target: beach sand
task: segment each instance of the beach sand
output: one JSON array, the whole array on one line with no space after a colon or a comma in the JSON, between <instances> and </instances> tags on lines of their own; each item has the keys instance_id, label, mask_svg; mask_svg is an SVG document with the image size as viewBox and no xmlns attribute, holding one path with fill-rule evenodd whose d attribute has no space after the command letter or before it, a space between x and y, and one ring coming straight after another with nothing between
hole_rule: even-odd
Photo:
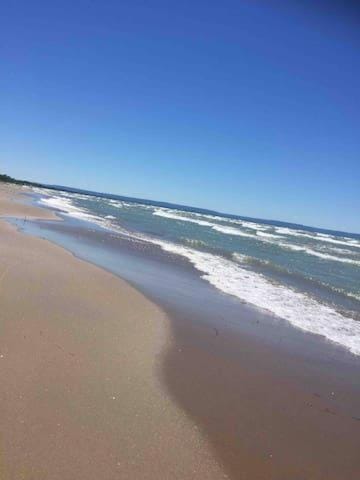
<instances>
[{"instance_id":1,"label":"beach sand","mask_svg":"<svg viewBox=\"0 0 360 480\"><path fill-rule=\"evenodd\" d=\"M0 302L1 306L0 375L1 392L0 443L0 479L8 480L154 479L226 478L197 427L170 398L159 381L158 373L161 350L169 339L168 321L163 313L142 295L117 277L77 259L64 250L40 239L27 237L5 222L0 221ZM0 215L49 217L47 211L21 205L9 189L2 187L0 195Z\"/></svg>"},{"instance_id":2,"label":"beach sand","mask_svg":"<svg viewBox=\"0 0 360 480\"><path fill-rule=\"evenodd\" d=\"M223 328L216 329L188 318L172 317L119 278L77 258L47 241L22 234L2 219L0 225L0 293L1 309L0 332L0 475L1 480L185 479L294 480L358 480L360 476L360 373L354 366L337 368L328 360L317 364L304 357ZM0 215L23 217L55 218L52 212L21 203L20 189L3 186L0 190Z\"/></svg>"}]
</instances>

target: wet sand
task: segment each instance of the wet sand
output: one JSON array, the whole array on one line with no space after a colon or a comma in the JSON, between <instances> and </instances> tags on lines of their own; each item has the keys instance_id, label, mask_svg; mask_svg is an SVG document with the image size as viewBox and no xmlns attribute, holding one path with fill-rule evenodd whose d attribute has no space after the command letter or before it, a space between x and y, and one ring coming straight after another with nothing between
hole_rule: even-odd
<instances>
[{"instance_id":1,"label":"wet sand","mask_svg":"<svg viewBox=\"0 0 360 480\"><path fill-rule=\"evenodd\" d=\"M164 362L164 380L176 401L200 427L212 443L218 459L225 467L230 479L285 480L289 479L318 480L355 480L360 478L360 380L359 369L354 366L335 368L336 361L313 364L307 357L292 356L285 350L276 350L252 339L241 337L231 329L195 324L182 317L172 323L176 348L168 349Z\"/></svg>"},{"instance_id":2,"label":"wet sand","mask_svg":"<svg viewBox=\"0 0 360 480\"><path fill-rule=\"evenodd\" d=\"M305 353L290 354L289 349L275 346L225 326L221 323L214 325L198 322L181 314L170 316L120 279L73 256L48 242L18 233L12 226L0 221L2 278L0 294L2 309L0 355L1 406L0 445L1 479L51 479L174 478L282 480L357 480L360 476L360 375L359 362L351 357L348 363L338 364L336 350L331 356L331 346L323 351L319 342L319 362ZM19 196L11 196L2 189L0 196L0 214L23 215L47 217L52 212L18 204Z\"/></svg>"}]
</instances>

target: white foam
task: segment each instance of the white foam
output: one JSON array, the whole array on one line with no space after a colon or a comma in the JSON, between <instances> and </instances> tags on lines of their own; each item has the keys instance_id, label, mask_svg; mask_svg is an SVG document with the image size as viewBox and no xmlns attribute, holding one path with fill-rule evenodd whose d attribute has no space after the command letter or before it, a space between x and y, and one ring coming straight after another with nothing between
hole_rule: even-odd
<instances>
[{"instance_id":1,"label":"white foam","mask_svg":"<svg viewBox=\"0 0 360 480\"><path fill-rule=\"evenodd\" d=\"M153 212L154 215L197 224L203 226L209 227L216 231L224 234L250 238L273 244L286 249L305 253L322 259L350 264L360 267L360 261L350 258L340 257L317 251L302 245L295 245L288 243L272 241L272 237L278 239L280 236L259 232L255 235L233 227L220 225L206 221L183 216L173 212L167 211L163 209L158 209ZM41 202L77 218L94 222L102 226L109 227L102 217L96 216L89 213L84 209L77 207L72 204L71 199L65 196L52 196L52 197L41 198ZM108 215L105 219L115 219L115 217Z\"/></svg>"},{"instance_id":2,"label":"white foam","mask_svg":"<svg viewBox=\"0 0 360 480\"><path fill-rule=\"evenodd\" d=\"M285 243L280 243L276 244L283 248L295 251L301 251L307 254L326 260L350 264L357 266L360 266L360 261L353 259L349 258L341 257L320 252L304 246L300 245L296 245Z\"/></svg>"},{"instance_id":3,"label":"white foam","mask_svg":"<svg viewBox=\"0 0 360 480\"><path fill-rule=\"evenodd\" d=\"M276 239L282 239L285 237L278 235L276 235L261 231L256 231L257 235L262 237Z\"/></svg>"},{"instance_id":4,"label":"white foam","mask_svg":"<svg viewBox=\"0 0 360 480\"><path fill-rule=\"evenodd\" d=\"M94 198L87 195L74 193L66 192L57 192L57 195L71 199L86 200L88 200ZM94 197L97 198L99 197Z\"/></svg>"},{"instance_id":5,"label":"white foam","mask_svg":"<svg viewBox=\"0 0 360 480\"><path fill-rule=\"evenodd\" d=\"M279 234L291 235L296 236L300 234L301 236L301 233L295 230L290 229L285 227L275 227L276 232L281 233Z\"/></svg>"},{"instance_id":6,"label":"white foam","mask_svg":"<svg viewBox=\"0 0 360 480\"><path fill-rule=\"evenodd\" d=\"M213 225L212 228L217 231L225 234L251 238L256 240L256 236L233 227L217 225Z\"/></svg>"},{"instance_id":7,"label":"white foam","mask_svg":"<svg viewBox=\"0 0 360 480\"><path fill-rule=\"evenodd\" d=\"M250 222L239 220L231 219L227 219L229 220L233 223L239 224L246 228L256 230L256 231L261 230L265 230L270 228L264 225L261 225L257 223Z\"/></svg>"},{"instance_id":8,"label":"white foam","mask_svg":"<svg viewBox=\"0 0 360 480\"><path fill-rule=\"evenodd\" d=\"M184 216L166 209L156 209L152 214L159 216L180 221L194 223L203 226L209 227L216 231L226 234L252 238L253 239L272 244L285 249L299 252L303 252L309 255L315 256L322 259L327 260L355 265L360 265L360 261L354 259L341 257L320 252L303 245L297 245L275 240L280 240L285 237L261 231L256 231L256 234L252 234L238 228L221 225L207 221ZM290 229L279 227L276 231L281 231L286 234ZM305 236L298 231L295 235Z\"/></svg>"},{"instance_id":9,"label":"white foam","mask_svg":"<svg viewBox=\"0 0 360 480\"><path fill-rule=\"evenodd\" d=\"M202 226L206 226L213 227L215 224L212 223L207 221L201 220L196 219L181 215L178 214L164 209L156 209L153 213L153 215L175 220L197 224Z\"/></svg>"},{"instance_id":10,"label":"white foam","mask_svg":"<svg viewBox=\"0 0 360 480\"><path fill-rule=\"evenodd\" d=\"M251 222L239 219L235 219L224 217L217 215L203 214L195 212L190 213L191 217L184 217L183 216L184 211L178 210L173 210L165 208L158 208L154 213L155 215L192 222L200 225L209 226L210 222L207 220L214 220L238 225L247 229L255 230L257 236L264 237L263 239L257 238L265 242L265 238L281 239L283 235L307 238L316 241L321 241L351 247L360 248L360 244L357 240L343 237L340 239L334 237L327 234L315 233L313 235L304 230L293 229L285 227L279 227ZM222 233L226 233L236 235L235 230L228 229L227 233L224 229ZM274 230L281 235L278 235L268 232L268 230ZM204 219L206 219L197 221L192 218L193 216ZM236 233L240 236L248 236L251 234L243 235ZM279 247L284 246L284 244L279 243ZM353 262L344 262L348 264Z\"/></svg>"},{"instance_id":11,"label":"white foam","mask_svg":"<svg viewBox=\"0 0 360 480\"><path fill-rule=\"evenodd\" d=\"M242 300L289 322L293 325L303 330L320 335L346 348L356 355L360 355L360 322L345 316L330 307L319 302L303 293L295 291L286 286L271 282L259 273L250 271L241 266L250 258L237 253L236 262L208 253L195 250L189 247L178 245L158 239L124 231L120 227L112 225L108 215L108 220L90 214L84 209L74 206L69 199L59 196L53 196L46 198L41 198L42 202L69 215L96 223L104 227L118 232L135 241L145 241L160 246L164 251L185 257L199 270L203 278L219 290L236 297ZM192 221L207 226L228 229L226 233L233 234L232 227L227 227L203 220L184 217L179 220ZM284 243L279 245L297 251L306 251L306 247ZM179 214L158 210L156 214L162 216L179 219ZM236 234L250 236L256 240L256 236L239 230L235 227ZM335 260L333 256L315 252L316 255L326 259ZM276 243L269 240L265 240L271 243Z\"/></svg>"},{"instance_id":12,"label":"white foam","mask_svg":"<svg viewBox=\"0 0 360 480\"><path fill-rule=\"evenodd\" d=\"M216 224L208 221L196 219L189 217L184 216L170 211L166 211L163 209L156 209L153 213L154 215L171 219L187 222L193 223L197 224L201 226L206 226L211 228L216 231L226 234L252 238L256 239L255 235L242 231L237 228Z\"/></svg>"},{"instance_id":13,"label":"white foam","mask_svg":"<svg viewBox=\"0 0 360 480\"><path fill-rule=\"evenodd\" d=\"M354 298L359 301L360 301L360 294L355 293L351 292L343 292L344 294L348 296Z\"/></svg>"},{"instance_id":14,"label":"white foam","mask_svg":"<svg viewBox=\"0 0 360 480\"><path fill-rule=\"evenodd\" d=\"M321 241L340 245L344 245L349 247L353 247L360 248L360 242L359 242L354 239L350 239L345 240L344 236L342 241L325 234L317 234L317 235L316 239Z\"/></svg>"},{"instance_id":15,"label":"white foam","mask_svg":"<svg viewBox=\"0 0 360 480\"><path fill-rule=\"evenodd\" d=\"M137 242L141 242L144 240L136 236L124 229L119 225L115 225L111 223L111 220L117 218L110 215L103 217L90 214L83 208L80 208L73 205L70 199L54 196L50 197L54 192L50 190L47 192L41 191L40 193L48 195L47 197L41 197L40 202L59 210L64 214L83 220L91 222L107 230L118 233L132 241Z\"/></svg>"},{"instance_id":16,"label":"white foam","mask_svg":"<svg viewBox=\"0 0 360 480\"><path fill-rule=\"evenodd\" d=\"M89 213L86 209L82 208L76 206L72 203L70 198L68 198L57 196L53 196L51 197L44 197L40 199L40 202L46 205L56 209L60 211L64 214L72 217L91 222L104 228L108 230L112 230L127 236L127 232L118 226L114 226L111 222L111 220L117 218L110 215L103 217L94 215Z\"/></svg>"},{"instance_id":17,"label":"white foam","mask_svg":"<svg viewBox=\"0 0 360 480\"><path fill-rule=\"evenodd\" d=\"M110 205L117 208L121 209L125 207L143 207L143 205L130 203L124 201L116 200L112 200L102 199L105 201Z\"/></svg>"},{"instance_id":18,"label":"white foam","mask_svg":"<svg viewBox=\"0 0 360 480\"><path fill-rule=\"evenodd\" d=\"M234 252L232 255L233 258L236 262L245 263L249 261L249 259L254 258L243 254L237 253L239 252Z\"/></svg>"},{"instance_id":19,"label":"white foam","mask_svg":"<svg viewBox=\"0 0 360 480\"><path fill-rule=\"evenodd\" d=\"M291 236L294 236L308 238L315 241L319 241L342 245L349 247L353 247L360 248L360 243L355 240L342 238L342 240L337 239L326 234L314 233L313 235L305 232L305 231L294 230L284 227L276 227L276 231L279 233Z\"/></svg>"},{"instance_id":20,"label":"white foam","mask_svg":"<svg viewBox=\"0 0 360 480\"><path fill-rule=\"evenodd\" d=\"M360 355L360 323L339 313L331 307L325 305L306 295L279 284L272 283L262 275L243 268L238 264L219 256L197 251L190 248L173 244L161 240L151 239L152 243L158 244L165 251L186 257L202 274L203 278L223 292L234 296L263 310L269 312L303 330L323 336L335 343L342 345L356 355ZM237 258L241 263L241 256Z\"/></svg>"},{"instance_id":21,"label":"white foam","mask_svg":"<svg viewBox=\"0 0 360 480\"><path fill-rule=\"evenodd\" d=\"M43 198L39 201L42 203L59 210L66 214L79 218L89 220L95 220L98 218L93 215L86 212L86 210L80 208L73 205L70 199L64 197L58 196L52 196L54 197Z\"/></svg>"},{"instance_id":22,"label":"white foam","mask_svg":"<svg viewBox=\"0 0 360 480\"><path fill-rule=\"evenodd\" d=\"M185 218L198 217L196 218L205 219L205 221L211 220L220 221L224 223L229 223L242 226L245 228L256 230L266 230L273 227L266 225L260 224L253 222L249 222L242 220L238 219L234 219L217 215L206 214L194 212L187 212L190 216ZM175 209L171 209L164 207L157 207L153 213L156 215L163 216L169 218L174 218L169 215L178 215L182 216L185 212L184 210ZM163 212L163 213L159 215L159 212Z\"/></svg>"},{"instance_id":23,"label":"white foam","mask_svg":"<svg viewBox=\"0 0 360 480\"><path fill-rule=\"evenodd\" d=\"M358 253L347 249L341 248L326 245L321 247L319 247L323 250L327 251L331 253L335 253L343 255L354 255L358 256L359 255Z\"/></svg>"}]
</instances>

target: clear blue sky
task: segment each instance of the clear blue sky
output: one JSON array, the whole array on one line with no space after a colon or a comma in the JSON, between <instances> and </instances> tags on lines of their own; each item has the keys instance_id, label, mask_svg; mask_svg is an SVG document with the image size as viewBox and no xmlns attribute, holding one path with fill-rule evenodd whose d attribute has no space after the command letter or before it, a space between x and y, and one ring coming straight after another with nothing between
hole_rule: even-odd
<instances>
[{"instance_id":1,"label":"clear blue sky","mask_svg":"<svg viewBox=\"0 0 360 480\"><path fill-rule=\"evenodd\" d=\"M278 219L360 233L360 12L349 2L346 8L335 2L285 1L138 1L134 0L6 1L2 2L0 25L0 171L21 178L192 205L256 217Z\"/></svg>"}]
</instances>

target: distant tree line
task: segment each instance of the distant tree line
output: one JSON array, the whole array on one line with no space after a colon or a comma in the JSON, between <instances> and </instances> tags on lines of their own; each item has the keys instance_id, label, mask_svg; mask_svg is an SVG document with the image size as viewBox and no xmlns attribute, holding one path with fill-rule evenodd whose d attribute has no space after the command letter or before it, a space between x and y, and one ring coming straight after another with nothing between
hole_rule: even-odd
<instances>
[{"instance_id":1,"label":"distant tree line","mask_svg":"<svg viewBox=\"0 0 360 480\"><path fill-rule=\"evenodd\" d=\"M15 179L8 175L4 174L0 174L0 182L15 184L20 185L35 186L39 187L43 186L41 184L27 181Z\"/></svg>"}]
</instances>

